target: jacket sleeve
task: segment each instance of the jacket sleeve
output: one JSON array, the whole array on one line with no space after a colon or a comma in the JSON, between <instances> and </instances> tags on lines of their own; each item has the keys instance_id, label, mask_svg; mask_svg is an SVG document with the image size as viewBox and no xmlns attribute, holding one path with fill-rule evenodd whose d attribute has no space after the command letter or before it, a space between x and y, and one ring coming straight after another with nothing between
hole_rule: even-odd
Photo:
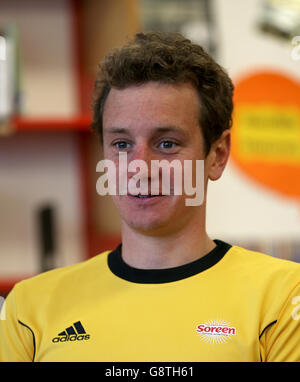
<instances>
[{"instance_id":1,"label":"jacket sleeve","mask_svg":"<svg viewBox=\"0 0 300 382\"><path fill-rule=\"evenodd\" d=\"M292 290L281 309L279 313L278 318L274 324L266 331L262 341L264 345L263 356L263 361L270 362L300 362L300 286L299 282Z\"/></svg>"},{"instance_id":2,"label":"jacket sleeve","mask_svg":"<svg viewBox=\"0 0 300 382\"><path fill-rule=\"evenodd\" d=\"M3 303L1 311L0 330L0 362L29 362L34 361L35 349L35 341L34 334L31 328L21 321L18 317L18 307L16 286L15 286Z\"/></svg>"}]
</instances>

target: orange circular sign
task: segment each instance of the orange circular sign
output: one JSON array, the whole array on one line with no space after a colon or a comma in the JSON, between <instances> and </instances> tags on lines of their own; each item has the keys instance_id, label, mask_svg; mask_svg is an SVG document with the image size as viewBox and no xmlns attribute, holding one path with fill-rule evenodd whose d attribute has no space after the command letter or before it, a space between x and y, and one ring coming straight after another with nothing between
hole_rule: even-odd
<instances>
[{"instance_id":1,"label":"orange circular sign","mask_svg":"<svg viewBox=\"0 0 300 382\"><path fill-rule=\"evenodd\" d=\"M231 158L238 167L249 176L264 186L288 196L300 198L300 83L280 73L270 72L261 72L248 76L235 84L235 90L234 101L235 105L233 119Z\"/></svg>"}]
</instances>

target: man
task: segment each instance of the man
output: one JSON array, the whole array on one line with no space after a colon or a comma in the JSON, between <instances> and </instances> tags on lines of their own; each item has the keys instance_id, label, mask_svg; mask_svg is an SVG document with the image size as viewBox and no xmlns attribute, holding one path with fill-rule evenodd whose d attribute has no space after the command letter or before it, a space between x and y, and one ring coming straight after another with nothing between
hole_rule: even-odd
<instances>
[{"instance_id":1,"label":"man","mask_svg":"<svg viewBox=\"0 0 300 382\"><path fill-rule=\"evenodd\" d=\"M95 101L93 127L100 135L105 159L116 165L116 174L120 176L119 159L125 153L129 163L136 160L142 161L150 168L153 161L177 161L185 171L184 163L203 163L204 201L197 205L186 205L187 194L174 192L174 171L170 178L171 191L166 193L161 189L162 171L158 174L159 182L158 192L117 194L112 197L122 219L122 244L113 251L108 251L80 264L47 272L16 285L6 300L6 320L1 321L0 338L0 359L4 361L257 361L300 361L300 265L244 249L209 237L205 227L205 215L207 183L220 178L229 156L233 85L225 71L201 48L178 34L138 33L133 41L108 55L101 68L100 77L96 82L97 97ZM152 173L143 176L150 187L152 180ZM138 172L128 172L128 183ZM194 170L191 176L194 181L198 175Z\"/></svg>"}]
</instances>

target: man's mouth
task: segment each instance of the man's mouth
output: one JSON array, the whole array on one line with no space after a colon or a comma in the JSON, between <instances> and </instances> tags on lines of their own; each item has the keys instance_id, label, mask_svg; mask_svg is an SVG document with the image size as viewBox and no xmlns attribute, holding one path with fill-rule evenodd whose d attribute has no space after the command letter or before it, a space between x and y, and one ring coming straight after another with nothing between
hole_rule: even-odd
<instances>
[{"instance_id":1,"label":"man's mouth","mask_svg":"<svg viewBox=\"0 0 300 382\"><path fill-rule=\"evenodd\" d=\"M161 198L164 197L169 196L171 195L161 193L157 194L132 194L128 193L128 196L131 198L142 200L155 199Z\"/></svg>"},{"instance_id":2,"label":"man's mouth","mask_svg":"<svg viewBox=\"0 0 300 382\"><path fill-rule=\"evenodd\" d=\"M148 194L138 194L134 195L132 194L128 194L127 196L131 202L137 205L152 205L156 203L160 203L162 201L167 200L166 196L170 196L169 195L161 194L152 194L154 195Z\"/></svg>"},{"instance_id":3,"label":"man's mouth","mask_svg":"<svg viewBox=\"0 0 300 382\"><path fill-rule=\"evenodd\" d=\"M166 196L164 195L158 195L160 194L156 195L145 195L139 194L137 195L131 195L129 196L133 196L137 198L150 198L157 197Z\"/></svg>"}]
</instances>

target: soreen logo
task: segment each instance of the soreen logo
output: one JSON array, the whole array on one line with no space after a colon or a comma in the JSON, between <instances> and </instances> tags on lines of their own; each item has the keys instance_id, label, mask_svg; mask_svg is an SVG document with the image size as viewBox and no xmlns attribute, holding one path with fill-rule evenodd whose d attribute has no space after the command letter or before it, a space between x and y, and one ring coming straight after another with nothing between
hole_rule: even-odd
<instances>
[{"instance_id":1,"label":"soreen logo","mask_svg":"<svg viewBox=\"0 0 300 382\"><path fill-rule=\"evenodd\" d=\"M227 341L232 335L236 335L236 328L230 325L229 323L222 320L211 320L197 326L196 331L199 335L201 340L205 342L212 343L223 343Z\"/></svg>"}]
</instances>

